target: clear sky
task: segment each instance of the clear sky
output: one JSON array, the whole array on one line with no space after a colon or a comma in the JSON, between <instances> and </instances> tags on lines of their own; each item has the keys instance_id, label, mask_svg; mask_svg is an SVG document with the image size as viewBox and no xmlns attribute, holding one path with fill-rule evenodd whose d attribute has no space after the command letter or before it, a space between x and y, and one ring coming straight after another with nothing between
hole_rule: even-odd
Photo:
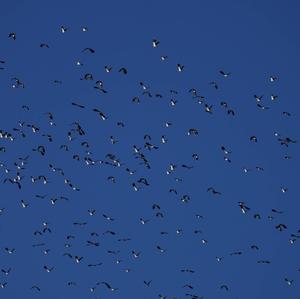
<instances>
[{"instance_id":1,"label":"clear sky","mask_svg":"<svg viewBox=\"0 0 300 299\"><path fill-rule=\"evenodd\" d=\"M146 298L165 298L298 299L300 294L299 207L299 141L299 130L298 71L300 67L299 15L300 1L220 1L114 1L20 1L2 0L0 15L0 126L2 137L0 141L0 177L2 181L0 197L0 299L24 298L63 299ZM15 140L10 141L5 132L11 133ZM153 48L153 40L160 41ZM70 104L79 103L83 108ZM124 67L128 74L120 72Z\"/></svg>"}]
</instances>

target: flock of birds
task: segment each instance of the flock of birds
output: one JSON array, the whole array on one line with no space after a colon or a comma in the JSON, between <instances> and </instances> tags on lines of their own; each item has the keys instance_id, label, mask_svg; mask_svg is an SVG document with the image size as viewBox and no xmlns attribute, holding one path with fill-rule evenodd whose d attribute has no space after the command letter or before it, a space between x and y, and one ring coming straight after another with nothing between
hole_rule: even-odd
<instances>
[{"instance_id":1,"label":"flock of birds","mask_svg":"<svg viewBox=\"0 0 300 299\"><path fill-rule=\"evenodd\" d=\"M164 127L166 134L159 136L145 133L140 144L125 145L132 154L132 162L125 162L120 156L115 154L115 148L124 146L114 135L109 136L109 141L114 150L98 158L93 148L93 140L88 139L90 128L83 122L73 121L66 130L58 123L53 112L43 112L42 116L47 125L34 122L31 118L34 107L22 103L20 109L27 121L20 120L13 128L0 129L0 172L7 190L14 189L20 194L18 205L21 210L33 209L39 200L48 202L47 209L57 208L63 203L74 204L72 197L77 191L81 198L85 197L85 188L77 181L72 180L72 169L60 167L56 162L48 158L55 146L60 156L67 157L74 163L81 163L83 167L93 167L98 172L105 175L107 184L113 184L117 189L121 179L127 180L128 188L145 196L148 188L153 190L152 178L154 152L158 152L169 144L168 130L174 123L166 120ZM72 233L65 235L64 250L61 254L65 260L65 265L51 265L51 254L54 249L47 244L47 239L59 229L55 224L45 221L32 232L35 241L31 244L34 254L41 251L44 255L44 264L40 265L41 271L54 274L57 268L67 267L70 259L76 264L85 264L86 267L99 269L94 285L85 286L87 294L103 294L103 299L108 292L122 295L122 289L113 281L105 280L105 273L101 273L101 267L113 257L115 264L126 265L119 270L129 274L136 269L131 260L142 260L148 257L137 248L130 248L130 244L134 239L134 232L130 237L114 230L114 223L118 222L113 210L109 213L101 209L101 201L93 201L94 207L87 206L82 213L83 221L72 220ZM210 239L202 228L189 228L190 232L179 227L174 227L174 232L163 230L164 220L169 217L165 203L157 199L151 205L149 209L153 216L143 216L136 210L136 226L151 226L156 220L162 228L159 234L163 239L172 234L178 235L193 234L183 241L187 242L195 237L201 239L199 244L207 245ZM197 163L203 157L192 149L189 163L170 163L164 166L163 175L172 177L173 183L165 188L168 196L174 196L184 207L192 201L192 195L180 192L185 181L185 171L197 173ZM209 296L201 293L201 287L186 281L185 273L197 275L197 271L190 267L181 267L179 259L172 262L178 265L178 273L182 273L182 293L176 295L166 293L156 288L156 277L146 277L146 271L139 274L140 280L135 283L156 291L156 298L181 298L186 297L194 299L209 298ZM236 213L251 217L256 221L267 218L274 223L274 230L288 233L287 243L294 245L300 237L300 228L291 229L282 219L283 210L270 206L270 213L267 217L254 209L245 201L236 201ZM88 230L91 217L101 217L107 226L106 230L92 229L83 244L96 251L103 248L107 238L117 239L116 248L106 250L106 258L100 261L89 258L89 250L84 256L77 253L75 241L81 237L82 229ZM72 116L72 111L87 113L87 118L98 118L100 122L108 123L119 130L126 128L127 118L114 121L114 116L100 108L75 99L69 103L70 111L66 117ZM11 266L6 256L22 255L22 249L7 244L1 249L6 255L1 261L0 289L8 289L15 286L10 278L15 269ZM145 99L166 97L163 93L153 92L149 85L137 80L137 86L141 93L129 100L131 105L140 105ZM216 106L211 104L196 88L188 88L185 93L209 115L214 114ZM111 93L104 81L98 79L94 74L86 72L78 80L92 82L94 91L102 95ZM24 148L24 155L11 160L6 160L6 154L15 152L14 143L30 140L30 149ZM297 142L296 138L275 132L274 137L282 148L293 147ZM229 259L245 254L244 250L234 250L215 257L215 263L223 263L223 259ZM233 152L226 146L221 144L219 149L225 162L233 165ZM12 77L10 89L27 89L26 78ZM127 76L131 70L123 66L116 69L110 65L104 65L104 73L117 72L122 76ZM265 110L270 109L264 96L255 94L253 98L258 109ZM180 92L172 88L169 92L170 109L176 109ZM223 100L219 104L229 117L235 118L238 112L227 102ZM207 186L206 194L216 198L224 198L223 192L214 186ZM0 214L0 222L3 226L5 217L13 217L5 206L5 201L1 201ZM186 128L186 138L197 138L202 133L197 127ZM168 255L171 250L158 242L151 250L163 255ZM264 166L256 166L250 169L241 165L238 170L244 175L251 171L265 172ZM38 277L33 277L34 283L28 287L32 292L43 293L43 285L38 284ZM220 292L231 292L235 286L225 282L216 285ZM296 278L283 275L281 282L293 287ZM218 75L221 80L229 80L234 75L221 69ZM62 281L66 288L75 288L80 286L80 281ZM94 55L98 49L82 46L83 55ZM159 52L160 42L157 38L149 42L149 47ZM174 72L186 72L186 66L180 63L174 63ZM18 32L10 32L8 38L12 44L18 40ZM64 194L49 196L49 192L57 192L60 187L54 182L61 182ZM33 190L33 199L22 198L23 190ZM0 76L5 76L7 62L2 59ZM248 250L258 252L264 250L256 244L251 244ZM271 264L271 260L267 258L258 258L256 262L260 264ZM260 141L256 135L247 136L249 143L256 143ZM218 80L209 82L212 89L220 90ZM207 216L195 213L193 217L200 222L205 220ZM267 80L272 84L277 84L278 77L272 74ZM51 52L51 45L43 42L39 47ZM59 34L68 34L69 28L61 25ZM84 62L78 59L73 66L84 68ZM158 58L164 63L170 59L167 55L162 55ZM287 186L277 186L282 193L288 193ZM64 82L56 79L51 83L62 86ZM271 101L278 101L278 95L272 94ZM46 164L46 171L41 173L39 167ZM81 27L83 35L90 30L86 27ZM283 160L291 160L292 156L285 154ZM38 160L30 171L31 160ZM42 186L47 190L42 193L36 192ZM291 113L283 111L283 116L290 117ZM38 136L39 144L35 143L34 135ZM118 176L122 171L128 176ZM64 141L59 143L62 135ZM126 229L126 221L122 227ZM3 245L7 240L1 240Z\"/></svg>"}]
</instances>

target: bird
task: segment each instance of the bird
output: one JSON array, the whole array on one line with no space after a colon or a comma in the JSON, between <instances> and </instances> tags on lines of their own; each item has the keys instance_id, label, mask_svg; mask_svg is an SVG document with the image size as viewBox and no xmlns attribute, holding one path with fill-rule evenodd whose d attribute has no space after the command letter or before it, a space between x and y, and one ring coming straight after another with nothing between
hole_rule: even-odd
<instances>
[{"instance_id":1,"label":"bird","mask_svg":"<svg viewBox=\"0 0 300 299\"><path fill-rule=\"evenodd\" d=\"M88 210L88 212L90 216L94 216L96 214L96 210L94 209L90 209L92 210Z\"/></svg>"},{"instance_id":2,"label":"bird","mask_svg":"<svg viewBox=\"0 0 300 299\"><path fill-rule=\"evenodd\" d=\"M46 265L43 267L45 271L49 273L53 271L54 269L54 267L49 267Z\"/></svg>"},{"instance_id":3,"label":"bird","mask_svg":"<svg viewBox=\"0 0 300 299\"><path fill-rule=\"evenodd\" d=\"M7 268L9 269L1 269L1 271L4 275L8 276L10 274L11 270L11 268Z\"/></svg>"},{"instance_id":4,"label":"bird","mask_svg":"<svg viewBox=\"0 0 300 299\"><path fill-rule=\"evenodd\" d=\"M108 66L105 66L104 68L106 73L107 72L108 73L112 71L112 67Z\"/></svg>"},{"instance_id":5,"label":"bird","mask_svg":"<svg viewBox=\"0 0 300 299\"><path fill-rule=\"evenodd\" d=\"M151 287L150 286L152 282L152 280L148 281L144 280L143 282L147 287Z\"/></svg>"},{"instance_id":6,"label":"bird","mask_svg":"<svg viewBox=\"0 0 300 299\"><path fill-rule=\"evenodd\" d=\"M277 77L275 76L270 76L269 78L270 82L275 82L277 79Z\"/></svg>"},{"instance_id":7,"label":"bird","mask_svg":"<svg viewBox=\"0 0 300 299\"><path fill-rule=\"evenodd\" d=\"M235 115L235 111L231 109L228 109L227 114L230 115L234 116Z\"/></svg>"},{"instance_id":8,"label":"bird","mask_svg":"<svg viewBox=\"0 0 300 299\"><path fill-rule=\"evenodd\" d=\"M9 254L13 254L15 252L15 248L11 248L5 247L5 251Z\"/></svg>"},{"instance_id":9,"label":"bird","mask_svg":"<svg viewBox=\"0 0 300 299\"><path fill-rule=\"evenodd\" d=\"M156 39L152 39L152 47L155 48L160 44L160 41Z\"/></svg>"},{"instance_id":10,"label":"bird","mask_svg":"<svg viewBox=\"0 0 300 299\"><path fill-rule=\"evenodd\" d=\"M93 267L100 266L103 264L101 263L97 263L95 264L88 264L88 267Z\"/></svg>"},{"instance_id":11,"label":"bird","mask_svg":"<svg viewBox=\"0 0 300 299\"><path fill-rule=\"evenodd\" d=\"M257 263L260 264L269 264L272 263L268 260L258 260Z\"/></svg>"},{"instance_id":12,"label":"bird","mask_svg":"<svg viewBox=\"0 0 300 299\"><path fill-rule=\"evenodd\" d=\"M197 129L195 128L191 128L189 129L187 134L190 136L197 136L199 134Z\"/></svg>"},{"instance_id":13,"label":"bird","mask_svg":"<svg viewBox=\"0 0 300 299\"><path fill-rule=\"evenodd\" d=\"M208 189L207 187L207 192L210 192L215 195L221 195L221 192L215 190L213 187L209 187Z\"/></svg>"},{"instance_id":14,"label":"bird","mask_svg":"<svg viewBox=\"0 0 300 299\"><path fill-rule=\"evenodd\" d=\"M117 288L110 287L112 286L108 283L104 281L100 283L106 286L106 287L112 291L115 291L119 289Z\"/></svg>"},{"instance_id":15,"label":"bird","mask_svg":"<svg viewBox=\"0 0 300 299\"><path fill-rule=\"evenodd\" d=\"M81 80L88 80L86 81L90 80L90 81L94 80L93 75L91 73L88 73L84 74L85 75L81 78L79 79Z\"/></svg>"},{"instance_id":16,"label":"bird","mask_svg":"<svg viewBox=\"0 0 300 299\"><path fill-rule=\"evenodd\" d=\"M141 218L140 219L140 223L144 225L145 224L149 222L150 220L145 219Z\"/></svg>"},{"instance_id":17,"label":"bird","mask_svg":"<svg viewBox=\"0 0 300 299\"><path fill-rule=\"evenodd\" d=\"M34 285L30 288L33 290L41 291L40 287L36 285Z\"/></svg>"},{"instance_id":18,"label":"bird","mask_svg":"<svg viewBox=\"0 0 300 299\"><path fill-rule=\"evenodd\" d=\"M183 288L194 289L194 287L193 286L189 284L185 284L183 287Z\"/></svg>"},{"instance_id":19,"label":"bird","mask_svg":"<svg viewBox=\"0 0 300 299\"><path fill-rule=\"evenodd\" d=\"M68 31L68 28L62 25L60 28L61 32L64 33Z\"/></svg>"},{"instance_id":20,"label":"bird","mask_svg":"<svg viewBox=\"0 0 300 299\"><path fill-rule=\"evenodd\" d=\"M157 245L156 248L162 253L163 253L167 250L165 248L164 250L161 246Z\"/></svg>"},{"instance_id":21,"label":"bird","mask_svg":"<svg viewBox=\"0 0 300 299\"><path fill-rule=\"evenodd\" d=\"M222 70L219 71L221 75L225 78L229 77L231 73L230 72L226 72Z\"/></svg>"},{"instance_id":22,"label":"bird","mask_svg":"<svg viewBox=\"0 0 300 299\"><path fill-rule=\"evenodd\" d=\"M11 39L16 40L16 33L14 32L10 32L12 33L9 33L8 37Z\"/></svg>"},{"instance_id":23,"label":"bird","mask_svg":"<svg viewBox=\"0 0 300 299\"><path fill-rule=\"evenodd\" d=\"M210 113L208 114L212 114L212 111L213 105L211 105L205 104L205 112Z\"/></svg>"},{"instance_id":24,"label":"bird","mask_svg":"<svg viewBox=\"0 0 300 299\"><path fill-rule=\"evenodd\" d=\"M259 247L256 245L251 245L251 247L250 248L254 250L259 250Z\"/></svg>"},{"instance_id":25,"label":"bird","mask_svg":"<svg viewBox=\"0 0 300 299\"><path fill-rule=\"evenodd\" d=\"M46 150L44 146L43 145L39 145L35 150L35 148L31 150L34 151L38 152L43 156L44 156L46 152Z\"/></svg>"},{"instance_id":26,"label":"bird","mask_svg":"<svg viewBox=\"0 0 300 299\"><path fill-rule=\"evenodd\" d=\"M91 48L85 48L80 52L88 52L92 54L96 53L95 52L95 50Z\"/></svg>"},{"instance_id":27,"label":"bird","mask_svg":"<svg viewBox=\"0 0 300 299\"><path fill-rule=\"evenodd\" d=\"M181 64L178 63L177 66L177 70L178 72L182 72L184 70L185 66Z\"/></svg>"},{"instance_id":28,"label":"bird","mask_svg":"<svg viewBox=\"0 0 300 299\"><path fill-rule=\"evenodd\" d=\"M257 102L261 102L263 98L263 95L259 96L255 94L254 97L256 101Z\"/></svg>"},{"instance_id":29,"label":"bird","mask_svg":"<svg viewBox=\"0 0 300 299\"><path fill-rule=\"evenodd\" d=\"M243 214L245 214L250 210L249 206L248 208L244 202L238 202L238 204Z\"/></svg>"},{"instance_id":30,"label":"bird","mask_svg":"<svg viewBox=\"0 0 300 299\"><path fill-rule=\"evenodd\" d=\"M232 153L231 151L226 149L225 146L224 147L222 144L221 149L224 153L226 155L228 155Z\"/></svg>"},{"instance_id":31,"label":"bird","mask_svg":"<svg viewBox=\"0 0 300 299\"><path fill-rule=\"evenodd\" d=\"M103 112L96 108L94 108L93 111L98 113L100 117L102 120L106 120L107 118Z\"/></svg>"},{"instance_id":32,"label":"bird","mask_svg":"<svg viewBox=\"0 0 300 299\"><path fill-rule=\"evenodd\" d=\"M291 113L287 112L288 111L284 111L281 113L285 116L291 116Z\"/></svg>"},{"instance_id":33,"label":"bird","mask_svg":"<svg viewBox=\"0 0 300 299\"><path fill-rule=\"evenodd\" d=\"M278 99L278 96L273 94L271 96L271 100L274 101Z\"/></svg>"},{"instance_id":34,"label":"bird","mask_svg":"<svg viewBox=\"0 0 300 299\"><path fill-rule=\"evenodd\" d=\"M218 82L212 81L209 83L211 85L217 90L219 87L217 83Z\"/></svg>"},{"instance_id":35,"label":"bird","mask_svg":"<svg viewBox=\"0 0 300 299\"><path fill-rule=\"evenodd\" d=\"M101 215L107 220L110 221L114 221L114 217L113 219L112 217L105 214Z\"/></svg>"},{"instance_id":36,"label":"bird","mask_svg":"<svg viewBox=\"0 0 300 299\"><path fill-rule=\"evenodd\" d=\"M221 291L223 289L227 291L229 291L229 287L226 285L224 284L220 286Z\"/></svg>"},{"instance_id":37,"label":"bird","mask_svg":"<svg viewBox=\"0 0 300 299\"><path fill-rule=\"evenodd\" d=\"M276 225L275 228L280 231L282 231L288 228L287 227L285 224L279 223L281 224Z\"/></svg>"},{"instance_id":38,"label":"bird","mask_svg":"<svg viewBox=\"0 0 300 299\"><path fill-rule=\"evenodd\" d=\"M22 208L26 208L30 205L23 200L21 200L21 204Z\"/></svg>"},{"instance_id":39,"label":"bird","mask_svg":"<svg viewBox=\"0 0 300 299\"><path fill-rule=\"evenodd\" d=\"M288 278L284 278L284 281L290 286L293 284L294 280Z\"/></svg>"},{"instance_id":40,"label":"bird","mask_svg":"<svg viewBox=\"0 0 300 299\"><path fill-rule=\"evenodd\" d=\"M126 68L124 67L123 67L119 69L119 72L125 74L125 76L128 72Z\"/></svg>"},{"instance_id":41,"label":"bird","mask_svg":"<svg viewBox=\"0 0 300 299\"><path fill-rule=\"evenodd\" d=\"M142 252L137 252L133 250L132 253L133 257L135 258L139 258L139 257L141 253Z\"/></svg>"},{"instance_id":42,"label":"bird","mask_svg":"<svg viewBox=\"0 0 300 299\"><path fill-rule=\"evenodd\" d=\"M80 263L83 258L83 257L78 256L74 256L76 263Z\"/></svg>"},{"instance_id":43,"label":"bird","mask_svg":"<svg viewBox=\"0 0 300 299\"><path fill-rule=\"evenodd\" d=\"M41 43L40 46L42 48L49 48L49 45L45 43Z\"/></svg>"}]
</instances>

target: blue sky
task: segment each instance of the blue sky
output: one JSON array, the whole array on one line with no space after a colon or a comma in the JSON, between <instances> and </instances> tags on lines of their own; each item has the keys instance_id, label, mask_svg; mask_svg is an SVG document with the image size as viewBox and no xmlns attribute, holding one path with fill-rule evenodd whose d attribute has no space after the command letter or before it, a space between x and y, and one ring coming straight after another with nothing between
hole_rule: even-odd
<instances>
[{"instance_id":1,"label":"blue sky","mask_svg":"<svg viewBox=\"0 0 300 299\"><path fill-rule=\"evenodd\" d=\"M1 11L0 46L0 68L1 100L0 129L9 132L15 137L14 141L0 138L0 147L6 147L0 154L0 180L16 178L19 158L30 156L21 171L21 189L7 181L1 185L0 208L0 230L1 234L0 267L4 270L11 268L10 274L0 273L1 298L118 298L189 298L185 294L193 294L199 298L298 298L300 279L299 242L295 236L300 228L297 178L299 162L299 144L281 145L277 138L298 139L299 116L298 90L299 50L299 2L266 1L76 1L72 3L56 1L41 4L37 1L3 1ZM152 167L148 170L134 152L136 145ZM98 161L109 161L106 154L113 154L120 163L120 167ZM97 80L103 81L106 94L94 88ZM74 122L78 122L86 134L81 136L76 132ZM41 144L47 149L44 157L34 150ZM50 183L44 184L42 179L32 183L31 177L45 176ZM201 105L189 90L193 87L202 98ZM237 202L244 202L250 211L243 214ZM26 87L12 88L16 76ZM159 205L163 218L157 217L152 204ZM50 169L49 164L64 170L64 176ZM187 134L190 128L198 129L198 135L192 137ZM74 192L64 180L68 180L81 190ZM149 150L144 147L146 141L159 148ZM140 81L146 86L152 97L144 94ZM284 223L288 229L279 232L275 227ZM107 119L102 121L94 108L104 113ZM93 166L85 164L85 156L96 162ZM55 126L49 124L48 111L52 113ZM93 74L93 80L80 80L86 74ZM209 187L215 188L221 195L206 192ZM146 178L150 186L136 182L141 178ZM119 290L111 291L104 285L104 281ZM170 164L176 165L175 171L167 175ZM159 39L158 47L152 48L152 39ZM99 246L87 246L87 241L99 242ZM123 66L129 71L126 75L118 72ZM177 72L177 64L184 65L183 72ZM205 112L205 104L212 107L212 113ZM81 52L86 48L93 48L95 53ZM227 78L220 74L220 70L231 73ZM12 128L24 130L25 138ZM68 145L69 152L59 148L62 144ZM44 134L50 134L54 139L50 143ZM226 155L221 149L221 145L232 153ZM195 273L184 273L181 269L192 269ZM131 102L134 97L139 97L140 104ZM187 203L180 201L184 195L190 199ZM80 263L76 263L75 255L83 257ZM226 114L228 109L234 110L235 116ZM112 216L113 222L104 218L103 214ZM16 33L16 39L8 38L9 33ZM80 104L86 108L71 106L72 102ZM49 274L43 266L54 267ZM133 257L132 251L141 253L138 258ZM112 72L106 72L104 66L112 67ZM21 200L30 205L22 209ZM257 136L257 142L250 141L251 136ZM53 206L50 198L59 198ZM15 249L10 255L4 248ZM167 143L162 143L161 136L166 136ZM131 176L125 168L136 171ZM87 222L79 227L73 222ZM36 234L45 227L51 230ZM38 199L35 195L45 195L45 199ZM150 221L141 225L140 218ZM263 96L260 103L254 95ZM80 145L87 140L89 148ZM40 130L35 134L30 125ZM144 135L150 135L152 140L145 140ZM68 282L76 282L76 286L68 286ZM115 184L106 178L115 177ZM152 282L148 288L143 280ZM97 211L90 217L88 210ZM269 108L262 110L257 103ZM75 138L70 142L68 132ZM160 253L157 246L167 250ZM140 188L135 192L132 183ZM61 25L68 29L61 33ZM278 79L270 82L270 75ZM217 89L209 82L217 82ZM17 122L25 122L22 129ZM228 107L223 107L220 102L226 102ZM50 48L40 47L44 42ZM169 56L164 62L160 56ZM87 265L101 263L93 268ZM31 289L35 284L41 290ZM112 145L111 135L117 142ZM67 240L69 234L76 238ZM255 244L259 250L250 249ZM270 264L257 263L268 260ZM194 167L189 170L181 165ZM198 160L192 158L196 152ZM254 219L256 213L261 219Z\"/></svg>"}]
</instances>

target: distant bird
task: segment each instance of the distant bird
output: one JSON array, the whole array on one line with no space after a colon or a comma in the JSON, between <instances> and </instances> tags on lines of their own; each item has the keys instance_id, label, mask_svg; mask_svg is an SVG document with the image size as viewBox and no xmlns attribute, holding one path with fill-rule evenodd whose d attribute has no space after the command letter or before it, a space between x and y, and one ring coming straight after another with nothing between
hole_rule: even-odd
<instances>
[{"instance_id":1,"label":"distant bird","mask_svg":"<svg viewBox=\"0 0 300 299\"><path fill-rule=\"evenodd\" d=\"M39 145L35 150L35 148L31 150L39 152L42 156L44 156L46 152L45 147L43 145Z\"/></svg>"},{"instance_id":2,"label":"distant bird","mask_svg":"<svg viewBox=\"0 0 300 299\"><path fill-rule=\"evenodd\" d=\"M132 251L132 254L134 258L138 258L140 256L141 252Z\"/></svg>"},{"instance_id":3,"label":"distant bird","mask_svg":"<svg viewBox=\"0 0 300 299\"><path fill-rule=\"evenodd\" d=\"M229 287L226 285L222 285L221 284L220 289L223 289L227 291L229 290Z\"/></svg>"},{"instance_id":4,"label":"distant bird","mask_svg":"<svg viewBox=\"0 0 300 299\"><path fill-rule=\"evenodd\" d=\"M278 96L273 94L271 96L271 100L274 101L278 99Z\"/></svg>"},{"instance_id":5,"label":"distant bird","mask_svg":"<svg viewBox=\"0 0 300 299\"><path fill-rule=\"evenodd\" d=\"M33 290L41 291L40 287L36 285L34 285L30 288Z\"/></svg>"},{"instance_id":6,"label":"distant bird","mask_svg":"<svg viewBox=\"0 0 300 299\"><path fill-rule=\"evenodd\" d=\"M73 257L75 258L76 263L80 263L83 258L84 257L77 256Z\"/></svg>"},{"instance_id":7,"label":"distant bird","mask_svg":"<svg viewBox=\"0 0 300 299\"><path fill-rule=\"evenodd\" d=\"M95 50L91 48L85 48L81 51L84 52L88 52L93 54L94 52L95 54Z\"/></svg>"},{"instance_id":8,"label":"distant bird","mask_svg":"<svg viewBox=\"0 0 300 299\"><path fill-rule=\"evenodd\" d=\"M290 287L293 283L295 281L288 278L284 278L284 280Z\"/></svg>"},{"instance_id":9,"label":"distant bird","mask_svg":"<svg viewBox=\"0 0 300 299\"><path fill-rule=\"evenodd\" d=\"M184 69L184 65L180 64L177 64L177 70L178 72L182 72Z\"/></svg>"},{"instance_id":10,"label":"distant bird","mask_svg":"<svg viewBox=\"0 0 300 299\"><path fill-rule=\"evenodd\" d=\"M101 282L102 285L103 283L106 287L112 291L115 291L119 289L117 288L110 287L112 286L106 282Z\"/></svg>"},{"instance_id":11,"label":"distant bird","mask_svg":"<svg viewBox=\"0 0 300 299\"><path fill-rule=\"evenodd\" d=\"M250 248L254 250L259 250L258 246L254 245L250 245L252 246Z\"/></svg>"},{"instance_id":12,"label":"distant bird","mask_svg":"<svg viewBox=\"0 0 300 299\"><path fill-rule=\"evenodd\" d=\"M153 39L152 42L152 47L155 48L160 44L160 41L156 40L158 39Z\"/></svg>"},{"instance_id":13,"label":"distant bird","mask_svg":"<svg viewBox=\"0 0 300 299\"><path fill-rule=\"evenodd\" d=\"M276 76L271 76L270 77L269 76L270 82L274 82L278 79L277 78Z\"/></svg>"},{"instance_id":14,"label":"distant bird","mask_svg":"<svg viewBox=\"0 0 300 299\"><path fill-rule=\"evenodd\" d=\"M156 248L162 253L163 253L167 250L165 249L164 249L160 246L158 245Z\"/></svg>"},{"instance_id":15,"label":"distant bird","mask_svg":"<svg viewBox=\"0 0 300 299\"><path fill-rule=\"evenodd\" d=\"M220 70L220 74L225 78L227 78L231 73L226 72L222 70Z\"/></svg>"},{"instance_id":16,"label":"distant bird","mask_svg":"<svg viewBox=\"0 0 300 299\"><path fill-rule=\"evenodd\" d=\"M54 267L49 267L45 265L44 267L43 267L45 271L49 273L53 271Z\"/></svg>"},{"instance_id":17,"label":"distant bird","mask_svg":"<svg viewBox=\"0 0 300 299\"><path fill-rule=\"evenodd\" d=\"M246 206L244 202L238 202L238 204L243 214L246 214L250 209L250 208Z\"/></svg>"},{"instance_id":18,"label":"distant bird","mask_svg":"<svg viewBox=\"0 0 300 299\"><path fill-rule=\"evenodd\" d=\"M211 105L205 104L205 112L212 114L212 111L213 105Z\"/></svg>"},{"instance_id":19,"label":"distant bird","mask_svg":"<svg viewBox=\"0 0 300 299\"><path fill-rule=\"evenodd\" d=\"M61 32L64 33L68 31L68 28L62 25L60 28Z\"/></svg>"},{"instance_id":20,"label":"distant bird","mask_svg":"<svg viewBox=\"0 0 300 299\"><path fill-rule=\"evenodd\" d=\"M221 193L220 192L215 190L213 187L209 187L207 190L207 192L210 192L215 195L221 195Z\"/></svg>"},{"instance_id":21,"label":"distant bird","mask_svg":"<svg viewBox=\"0 0 300 299\"><path fill-rule=\"evenodd\" d=\"M276 225L275 228L280 231L282 231L288 228L287 227L285 224L279 223L281 224Z\"/></svg>"},{"instance_id":22,"label":"distant bird","mask_svg":"<svg viewBox=\"0 0 300 299\"><path fill-rule=\"evenodd\" d=\"M105 214L103 214L103 216L105 219L110 221L114 221L114 218L111 217Z\"/></svg>"},{"instance_id":23,"label":"distant bird","mask_svg":"<svg viewBox=\"0 0 300 299\"><path fill-rule=\"evenodd\" d=\"M111 72L112 71L112 67L106 66L104 68L107 73Z\"/></svg>"},{"instance_id":24,"label":"distant bird","mask_svg":"<svg viewBox=\"0 0 300 299\"><path fill-rule=\"evenodd\" d=\"M16 40L16 33L14 32L10 32L12 33L9 33L8 37L11 39Z\"/></svg>"},{"instance_id":25,"label":"distant bird","mask_svg":"<svg viewBox=\"0 0 300 299\"><path fill-rule=\"evenodd\" d=\"M258 260L257 263L260 264L269 264L272 263L268 260Z\"/></svg>"},{"instance_id":26,"label":"distant bird","mask_svg":"<svg viewBox=\"0 0 300 299\"><path fill-rule=\"evenodd\" d=\"M100 117L102 120L106 120L107 118L105 114L101 111L96 108L94 108L93 111L98 113Z\"/></svg>"},{"instance_id":27,"label":"distant bird","mask_svg":"<svg viewBox=\"0 0 300 299\"><path fill-rule=\"evenodd\" d=\"M45 43L41 43L40 46L42 48L49 48L49 45Z\"/></svg>"},{"instance_id":28,"label":"distant bird","mask_svg":"<svg viewBox=\"0 0 300 299\"><path fill-rule=\"evenodd\" d=\"M188 135L191 136L195 136L199 134L197 129L196 128L192 128L188 130Z\"/></svg>"},{"instance_id":29,"label":"distant bird","mask_svg":"<svg viewBox=\"0 0 300 299\"><path fill-rule=\"evenodd\" d=\"M149 287L150 287L150 285L152 281L153 280L147 281L143 280L145 281L143 281L146 286Z\"/></svg>"},{"instance_id":30,"label":"distant bird","mask_svg":"<svg viewBox=\"0 0 300 299\"><path fill-rule=\"evenodd\" d=\"M15 252L15 248L11 248L5 247L5 251L9 254L13 254Z\"/></svg>"},{"instance_id":31,"label":"distant bird","mask_svg":"<svg viewBox=\"0 0 300 299\"><path fill-rule=\"evenodd\" d=\"M142 223L143 225L149 222L151 220L145 220L147 219L140 218L141 225Z\"/></svg>"},{"instance_id":32,"label":"distant bird","mask_svg":"<svg viewBox=\"0 0 300 299\"><path fill-rule=\"evenodd\" d=\"M1 269L1 271L4 275L8 276L10 274L11 270L11 268L7 268L9 269Z\"/></svg>"},{"instance_id":33,"label":"distant bird","mask_svg":"<svg viewBox=\"0 0 300 299\"><path fill-rule=\"evenodd\" d=\"M213 81L208 84L212 85L216 90L219 88L217 82Z\"/></svg>"},{"instance_id":34,"label":"distant bird","mask_svg":"<svg viewBox=\"0 0 300 299\"><path fill-rule=\"evenodd\" d=\"M254 95L254 97L256 101L257 102L261 102L263 98L263 95L259 96L258 95Z\"/></svg>"},{"instance_id":35,"label":"distant bird","mask_svg":"<svg viewBox=\"0 0 300 299\"><path fill-rule=\"evenodd\" d=\"M123 67L119 69L119 73L120 72L124 74L127 74L128 72L126 68Z\"/></svg>"},{"instance_id":36,"label":"distant bird","mask_svg":"<svg viewBox=\"0 0 300 299\"><path fill-rule=\"evenodd\" d=\"M223 154L228 155L232 153L231 151L225 148L226 147L222 145L221 148L221 150L225 153Z\"/></svg>"},{"instance_id":37,"label":"distant bird","mask_svg":"<svg viewBox=\"0 0 300 299\"><path fill-rule=\"evenodd\" d=\"M87 73L83 76L84 77L79 80L93 80L93 75L89 73Z\"/></svg>"},{"instance_id":38,"label":"distant bird","mask_svg":"<svg viewBox=\"0 0 300 299\"><path fill-rule=\"evenodd\" d=\"M234 116L235 114L234 110L230 109L228 109L227 114L230 115Z\"/></svg>"},{"instance_id":39,"label":"distant bird","mask_svg":"<svg viewBox=\"0 0 300 299\"><path fill-rule=\"evenodd\" d=\"M21 204L22 208L26 208L30 205L23 200L21 200Z\"/></svg>"}]
</instances>

